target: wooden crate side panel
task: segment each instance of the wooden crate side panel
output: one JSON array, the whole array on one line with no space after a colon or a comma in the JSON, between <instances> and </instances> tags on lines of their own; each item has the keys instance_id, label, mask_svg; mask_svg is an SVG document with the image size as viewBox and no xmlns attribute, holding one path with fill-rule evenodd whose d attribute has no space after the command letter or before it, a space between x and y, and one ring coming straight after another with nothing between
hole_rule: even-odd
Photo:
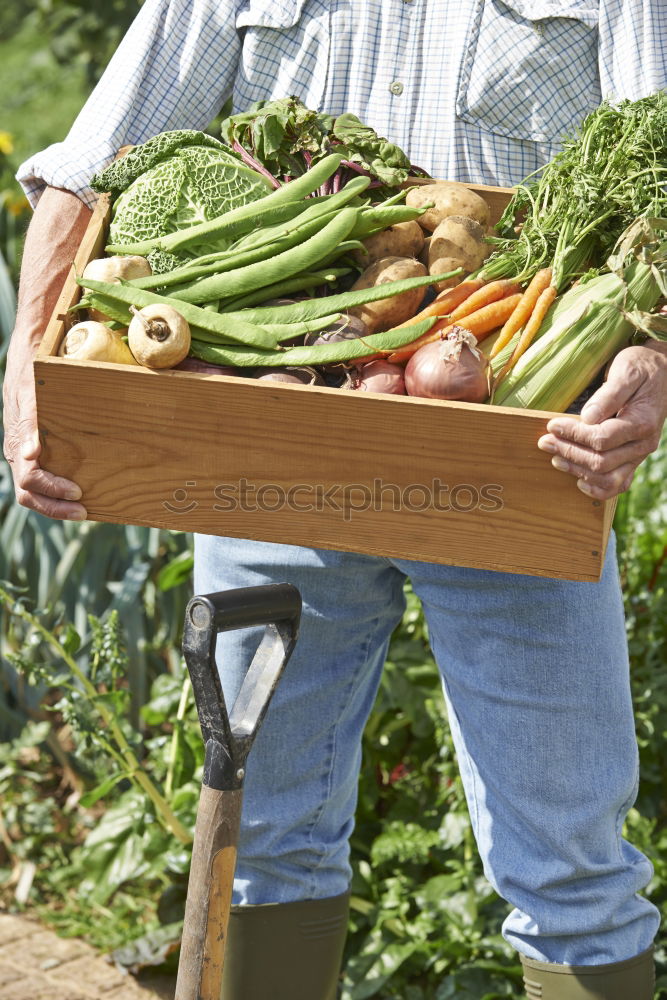
<instances>
[{"instance_id":1,"label":"wooden crate side panel","mask_svg":"<svg viewBox=\"0 0 667 1000\"><path fill-rule=\"evenodd\" d=\"M106 233L111 212L109 195L101 195L90 219L72 266L65 280L62 290L41 341L37 357L47 357L56 356L66 331L78 321L77 315L67 311L81 298L81 289L76 280L76 275L81 274L89 261L102 255L106 239Z\"/></svg>"},{"instance_id":2,"label":"wooden crate side panel","mask_svg":"<svg viewBox=\"0 0 667 1000\"><path fill-rule=\"evenodd\" d=\"M257 383L247 380L149 371L52 359L35 363L44 467L81 484L91 518L275 541L582 580L598 580L604 546L605 506L596 507L579 492L573 479L557 472L535 445L550 415L460 404Z\"/></svg>"}]
</instances>

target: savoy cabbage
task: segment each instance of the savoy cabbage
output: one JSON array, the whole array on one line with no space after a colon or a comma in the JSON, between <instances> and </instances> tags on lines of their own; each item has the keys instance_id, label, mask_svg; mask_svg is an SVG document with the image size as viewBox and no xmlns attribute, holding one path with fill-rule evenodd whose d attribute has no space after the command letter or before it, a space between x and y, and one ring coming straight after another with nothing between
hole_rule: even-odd
<instances>
[{"instance_id":1,"label":"savoy cabbage","mask_svg":"<svg viewBox=\"0 0 667 1000\"><path fill-rule=\"evenodd\" d=\"M126 244L165 235L195 224L212 219L236 207L264 197L272 187L262 175L246 166L231 149L207 134L191 130L179 130L159 134L112 163L91 180L94 190L111 192L115 197L109 235L111 243ZM155 269L162 270L171 261Z\"/></svg>"}]
</instances>

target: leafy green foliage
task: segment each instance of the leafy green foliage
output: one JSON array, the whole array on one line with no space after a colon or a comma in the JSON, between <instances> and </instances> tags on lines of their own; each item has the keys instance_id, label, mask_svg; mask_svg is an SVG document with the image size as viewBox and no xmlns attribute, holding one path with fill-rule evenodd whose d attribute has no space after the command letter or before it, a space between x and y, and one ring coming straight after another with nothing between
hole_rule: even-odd
<instances>
[{"instance_id":1,"label":"leafy green foliage","mask_svg":"<svg viewBox=\"0 0 667 1000\"><path fill-rule=\"evenodd\" d=\"M344 113L333 120L332 133L334 138L333 149L347 160L358 164L384 184L390 186L397 186L406 181L411 171L410 160L400 147L381 137L369 126L362 123L358 117L350 113Z\"/></svg>"},{"instance_id":2,"label":"leafy green foliage","mask_svg":"<svg viewBox=\"0 0 667 1000\"><path fill-rule=\"evenodd\" d=\"M621 234L639 215L660 216L667 214L667 197L664 187L667 171L667 91L660 92L636 101L623 101L615 108L605 101L583 121L577 134L566 138L562 150L540 171L537 179L527 178L507 207L499 224L502 239L493 240L498 248L484 264L484 275L491 277L518 276L520 280L531 278L542 267L553 267L555 285L561 289L587 266L602 267ZM523 212L527 214L518 238L514 226Z\"/></svg>"},{"instance_id":3,"label":"leafy green foliage","mask_svg":"<svg viewBox=\"0 0 667 1000\"><path fill-rule=\"evenodd\" d=\"M409 158L398 146L381 137L371 128L349 113L334 117L309 109L295 96L271 101L257 101L246 111L229 117L221 122L221 136L248 162L266 170L275 177L287 180L303 174L311 165L332 152L340 153L346 162L331 183L341 185L357 170L368 174L383 185L398 186L406 180L412 170ZM412 172L424 173L416 168Z\"/></svg>"},{"instance_id":4,"label":"leafy green foliage","mask_svg":"<svg viewBox=\"0 0 667 1000\"><path fill-rule=\"evenodd\" d=\"M33 0L38 25L49 41L52 52L59 62L64 64L76 62L82 65L91 84L96 82L144 0Z\"/></svg>"},{"instance_id":5,"label":"leafy green foliage","mask_svg":"<svg viewBox=\"0 0 667 1000\"><path fill-rule=\"evenodd\" d=\"M0 597L17 628L26 626L21 647L11 659L30 683L50 684L41 710L46 720L28 724L18 738L0 747L0 795L3 801L4 860L0 854L0 872L10 884L27 861L36 866L30 900L65 933L84 934L105 949L155 930L175 916L172 940L178 937L203 760L203 750L189 684L182 667L176 677L165 673L157 677L142 713L150 727L150 737L129 722L126 655L116 613L103 622L93 619L88 669L84 674L71 657L80 645L79 636L70 624L49 630L19 601L0 589ZM56 674L42 652L46 644L59 654L60 671ZM92 926L82 931L87 919Z\"/></svg>"}]
</instances>

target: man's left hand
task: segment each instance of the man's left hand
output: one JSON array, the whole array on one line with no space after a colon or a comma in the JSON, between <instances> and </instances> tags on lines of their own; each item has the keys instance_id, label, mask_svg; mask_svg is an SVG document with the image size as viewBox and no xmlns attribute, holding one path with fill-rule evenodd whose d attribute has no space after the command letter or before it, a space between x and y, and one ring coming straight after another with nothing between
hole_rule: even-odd
<instances>
[{"instance_id":1,"label":"man's left hand","mask_svg":"<svg viewBox=\"0 0 667 1000\"><path fill-rule=\"evenodd\" d=\"M578 488L587 495L600 500L609 499L629 488L637 466L658 446L663 425L667 416L667 344L650 342L645 345L625 348L617 355L610 366L606 382L584 406L579 419L565 415L554 418L547 424L547 434L539 439L538 447L553 454L552 464L560 470L576 476Z\"/></svg>"}]
</instances>

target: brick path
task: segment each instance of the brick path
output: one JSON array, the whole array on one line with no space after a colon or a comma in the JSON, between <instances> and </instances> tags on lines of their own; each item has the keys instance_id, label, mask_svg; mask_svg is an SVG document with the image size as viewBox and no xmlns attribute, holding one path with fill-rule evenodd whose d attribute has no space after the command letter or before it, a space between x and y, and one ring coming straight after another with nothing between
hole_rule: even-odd
<instances>
[{"instance_id":1,"label":"brick path","mask_svg":"<svg viewBox=\"0 0 667 1000\"><path fill-rule=\"evenodd\" d=\"M122 973L84 942L76 939L63 939L30 919L0 913L0 1000L173 1000L174 981L168 977L151 978L147 976L138 981L132 976Z\"/></svg>"}]
</instances>

